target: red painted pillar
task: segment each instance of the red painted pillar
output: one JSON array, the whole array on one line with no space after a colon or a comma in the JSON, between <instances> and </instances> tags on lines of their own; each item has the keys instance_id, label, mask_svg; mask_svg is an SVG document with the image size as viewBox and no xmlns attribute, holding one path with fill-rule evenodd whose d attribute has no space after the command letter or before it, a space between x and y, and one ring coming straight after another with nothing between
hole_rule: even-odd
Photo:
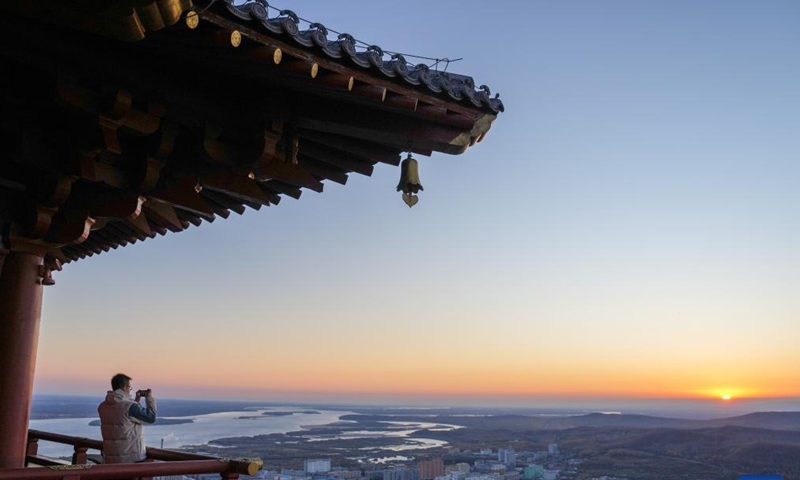
<instances>
[{"instance_id":1,"label":"red painted pillar","mask_svg":"<svg viewBox=\"0 0 800 480\"><path fill-rule=\"evenodd\" d=\"M0 273L0 468L24 467L26 446L42 304L42 279L39 274L44 261L41 254L12 251L5 256Z\"/></svg>"}]
</instances>

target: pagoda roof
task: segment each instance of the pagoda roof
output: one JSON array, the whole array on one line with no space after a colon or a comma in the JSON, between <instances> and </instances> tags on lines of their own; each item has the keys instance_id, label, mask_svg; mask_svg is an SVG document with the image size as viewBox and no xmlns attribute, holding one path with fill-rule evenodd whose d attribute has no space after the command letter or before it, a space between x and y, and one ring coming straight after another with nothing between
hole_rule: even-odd
<instances>
[{"instance_id":1,"label":"pagoda roof","mask_svg":"<svg viewBox=\"0 0 800 480\"><path fill-rule=\"evenodd\" d=\"M398 165L404 151L426 156L436 152L460 154L483 139L504 105L486 86L477 87L471 77L408 63L403 55L387 53L379 46L363 46L349 34L333 34L320 23L304 23L294 12L274 9L263 1L236 5L230 0L194 4L187 0L81 2L78 6L53 0L6 2L0 5L0 57L10 73L1 78L3 110L7 113L0 132L6 140L0 170L0 222L3 228L2 248L30 248L45 252L48 265L69 262L244 211L278 204L284 196L299 198L304 190L323 191L324 182L346 183L349 173L370 175L376 163Z\"/></svg>"}]
</instances>

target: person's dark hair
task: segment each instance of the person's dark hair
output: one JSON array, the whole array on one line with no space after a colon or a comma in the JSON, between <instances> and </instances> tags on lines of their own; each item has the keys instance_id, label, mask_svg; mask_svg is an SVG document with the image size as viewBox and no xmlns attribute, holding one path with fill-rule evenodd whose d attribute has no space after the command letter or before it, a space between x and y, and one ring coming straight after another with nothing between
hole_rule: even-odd
<instances>
[{"instance_id":1,"label":"person's dark hair","mask_svg":"<svg viewBox=\"0 0 800 480\"><path fill-rule=\"evenodd\" d=\"M112 390L122 389L124 387L132 380L131 377L121 373L117 373L119 374L114 375L111 380L111 384Z\"/></svg>"}]
</instances>

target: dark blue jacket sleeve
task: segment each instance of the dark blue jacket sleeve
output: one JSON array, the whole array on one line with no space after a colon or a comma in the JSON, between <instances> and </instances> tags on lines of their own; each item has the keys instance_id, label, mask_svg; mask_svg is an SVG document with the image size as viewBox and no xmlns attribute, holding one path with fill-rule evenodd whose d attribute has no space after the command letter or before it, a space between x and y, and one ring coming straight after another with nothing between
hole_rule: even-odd
<instances>
[{"instance_id":1,"label":"dark blue jacket sleeve","mask_svg":"<svg viewBox=\"0 0 800 480\"><path fill-rule=\"evenodd\" d=\"M128 412L130 416L138 419L146 423L154 423L156 420L156 413L153 409L149 407L147 408L143 407L138 404L132 404Z\"/></svg>"}]
</instances>

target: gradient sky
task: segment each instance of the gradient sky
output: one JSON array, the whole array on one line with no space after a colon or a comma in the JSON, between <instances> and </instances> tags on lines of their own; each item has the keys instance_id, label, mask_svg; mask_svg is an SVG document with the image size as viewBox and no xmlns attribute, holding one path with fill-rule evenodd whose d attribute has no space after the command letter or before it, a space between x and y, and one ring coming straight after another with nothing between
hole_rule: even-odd
<instances>
[{"instance_id":1,"label":"gradient sky","mask_svg":"<svg viewBox=\"0 0 800 480\"><path fill-rule=\"evenodd\" d=\"M346 186L326 182L324 194L304 191L302 198L142 243L68 265L45 291L35 392L101 394L117 370L133 375L135 386L155 388L161 397L213 397L313 401L469 402L513 401L522 404L536 398L604 398L800 397L800 27L800 3L793 1L527 1L283 2L273 4L387 50L433 57L465 58L449 67L500 93L506 107L483 142L460 156L419 157L424 188L417 206L409 210L395 190L400 169L380 164L371 179L353 174Z\"/></svg>"}]
</instances>

